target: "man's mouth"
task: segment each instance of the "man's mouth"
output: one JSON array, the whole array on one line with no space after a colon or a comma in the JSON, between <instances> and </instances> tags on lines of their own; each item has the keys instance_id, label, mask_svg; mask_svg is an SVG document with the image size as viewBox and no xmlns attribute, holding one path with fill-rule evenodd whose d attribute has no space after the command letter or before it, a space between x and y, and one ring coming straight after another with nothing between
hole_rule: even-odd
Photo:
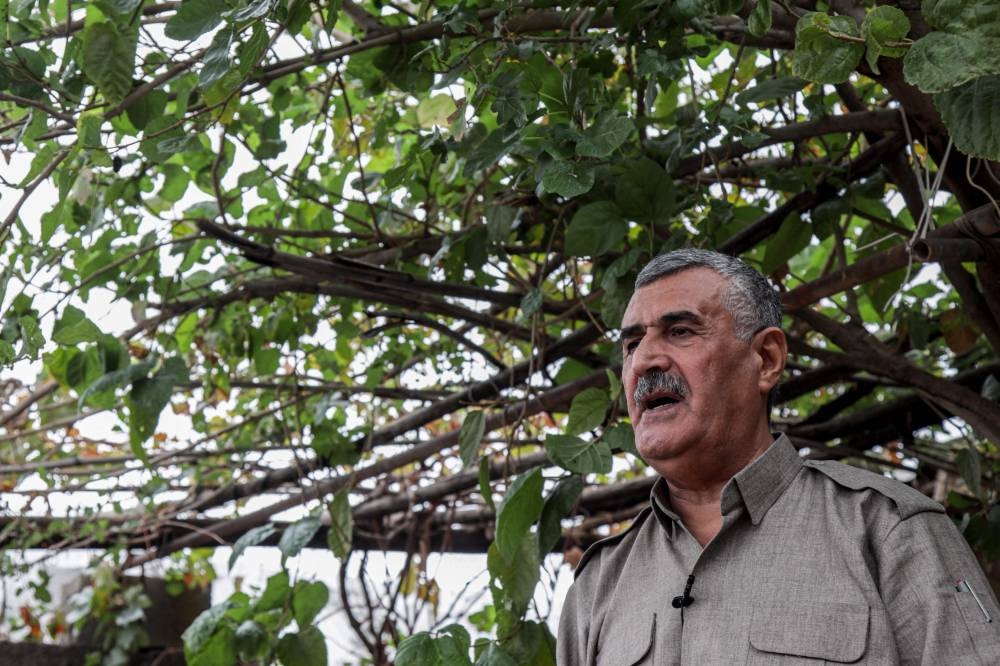
<instances>
[{"instance_id":1,"label":"man's mouth","mask_svg":"<svg viewBox=\"0 0 1000 666\"><path fill-rule=\"evenodd\" d=\"M663 408L669 407L680 402L682 399L674 395L662 394L647 397L643 402L643 411L654 411Z\"/></svg>"},{"instance_id":2,"label":"man's mouth","mask_svg":"<svg viewBox=\"0 0 1000 666\"><path fill-rule=\"evenodd\" d=\"M668 393L656 393L646 397L642 402L642 412L666 411L681 401L681 397Z\"/></svg>"},{"instance_id":3,"label":"man's mouth","mask_svg":"<svg viewBox=\"0 0 1000 666\"><path fill-rule=\"evenodd\" d=\"M633 396L633 401L641 408L641 413L650 412L664 412L686 399L689 393L689 388L682 378L659 370L654 369L639 377Z\"/></svg>"}]
</instances>

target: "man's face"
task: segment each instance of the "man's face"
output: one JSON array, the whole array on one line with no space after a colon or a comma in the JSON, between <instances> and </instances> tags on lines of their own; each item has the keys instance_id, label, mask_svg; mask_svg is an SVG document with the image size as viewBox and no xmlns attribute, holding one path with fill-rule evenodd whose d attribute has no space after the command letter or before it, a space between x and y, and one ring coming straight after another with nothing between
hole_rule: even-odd
<instances>
[{"instance_id":1,"label":"man's face","mask_svg":"<svg viewBox=\"0 0 1000 666\"><path fill-rule=\"evenodd\" d=\"M725 456L730 447L739 445L738 439L751 433L761 418L761 396L758 379L759 364L750 345L735 338L733 318L721 303L728 282L713 270L703 267L694 267L647 284L634 293L624 314L622 331L623 379L629 413L635 432L637 449L644 459L658 471L669 469L675 460L696 458L710 464L713 456ZM638 402L636 396L637 385L641 389Z\"/></svg>"}]
</instances>

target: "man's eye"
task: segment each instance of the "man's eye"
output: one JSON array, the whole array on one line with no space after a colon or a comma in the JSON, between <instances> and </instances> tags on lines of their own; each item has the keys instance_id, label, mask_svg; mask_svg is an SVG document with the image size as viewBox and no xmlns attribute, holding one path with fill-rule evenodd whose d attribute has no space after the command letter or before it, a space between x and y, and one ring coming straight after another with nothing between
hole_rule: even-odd
<instances>
[{"instance_id":1,"label":"man's eye","mask_svg":"<svg viewBox=\"0 0 1000 666\"><path fill-rule=\"evenodd\" d=\"M675 327L671 329L671 337L686 337L692 334L693 332L690 328L684 327Z\"/></svg>"},{"instance_id":2,"label":"man's eye","mask_svg":"<svg viewBox=\"0 0 1000 666\"><path fill-rule=\"evenodd\" d=\"M639 340L635 339L631 339L624 342L624 349L629 353L633 352L637 348L639 344Z\"/></svg>"}]
</instances>

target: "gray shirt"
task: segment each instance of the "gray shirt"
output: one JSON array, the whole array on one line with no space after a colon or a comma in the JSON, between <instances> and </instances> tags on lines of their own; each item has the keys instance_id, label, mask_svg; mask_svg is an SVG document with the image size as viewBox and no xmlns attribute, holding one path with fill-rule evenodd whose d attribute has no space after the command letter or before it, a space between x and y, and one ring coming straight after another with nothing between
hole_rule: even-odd
<instances>
[{"instance_id":1,"label":"gray shirt","mask_svg":"<svg viewBox=\"0 0 1000 666\"><path fill-rule=\"evenodd\" d=\"M782 435L764 454L730 480L721 494L722 528L703 550L671 509L667 487L661 478L654 486L651 501L628 530L592 546L581 561L561 615L558 645L560 666L658 664L783 664L816 663L999 665L1000 661L1000 608L968 545L939 505L912 488L873 473L834 462L803 461L790 441ZM688 607L674 608L671 601L682 594L690 575L694 576Z\"/></svg>"}]
</instances>

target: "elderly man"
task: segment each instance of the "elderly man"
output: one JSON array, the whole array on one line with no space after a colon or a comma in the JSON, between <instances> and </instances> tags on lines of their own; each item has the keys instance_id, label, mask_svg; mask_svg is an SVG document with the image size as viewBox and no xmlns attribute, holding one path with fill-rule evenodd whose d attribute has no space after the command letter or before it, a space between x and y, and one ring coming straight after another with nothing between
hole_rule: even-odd
<instances>
[{"instance_id":1,"label":"elderly man","mask_svg":"<svg viewBox=\"0 0 1000 666\"><path fill-rule=\"evenodd\" d=\"M1000 664L1000 609L975 559L941 506L901 483L839 463L803 461L787 437L769 433L768 397L783 372L787 351L778 296L765 278L735 258L703 250L680 250L657 257L640 272L622 327L623 381L638 451L659 475L647 506L626 530L593 546L582 558L561 615L557 657L561 665L862 663L867 664Z\"/></svg>"}]
</instances>

